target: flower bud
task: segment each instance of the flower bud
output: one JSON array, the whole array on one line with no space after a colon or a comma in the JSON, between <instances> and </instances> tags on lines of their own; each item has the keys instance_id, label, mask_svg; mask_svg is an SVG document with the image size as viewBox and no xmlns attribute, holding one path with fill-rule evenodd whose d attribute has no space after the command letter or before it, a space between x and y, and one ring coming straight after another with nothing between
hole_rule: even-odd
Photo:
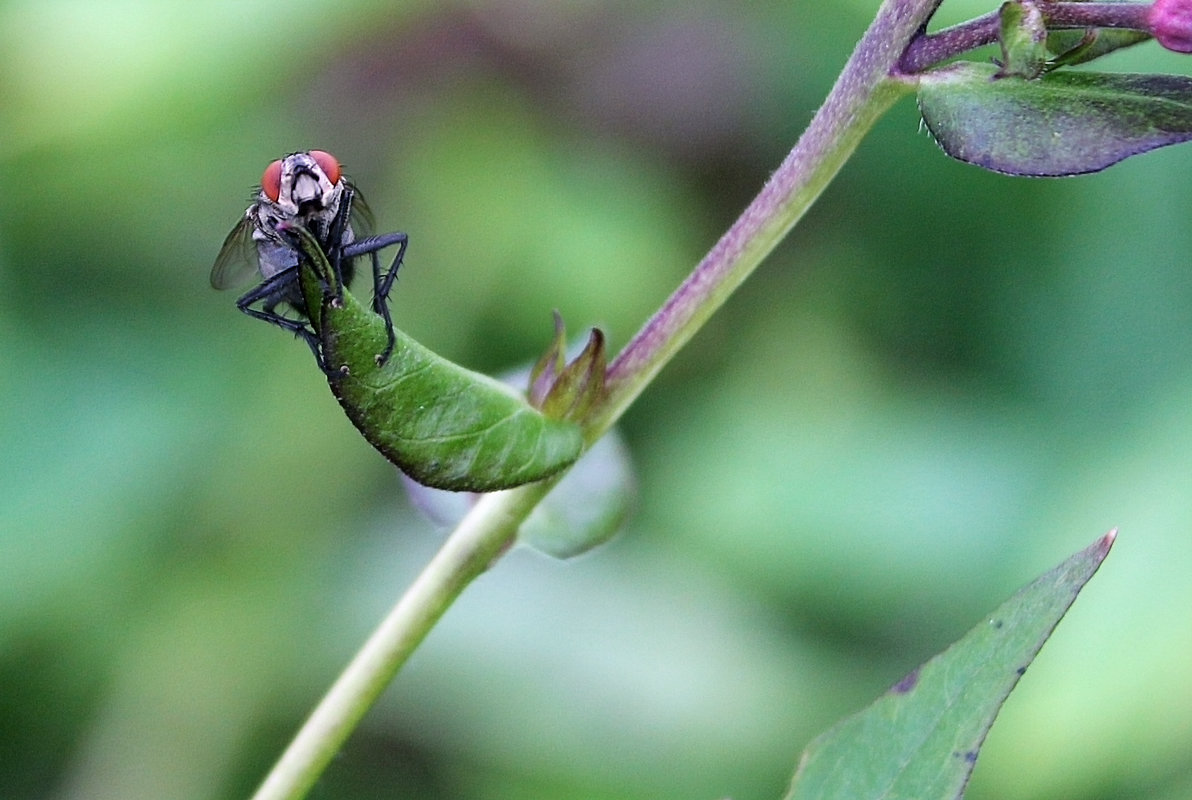
<instances>
[{"instance_id":1,"label":"flower bud","mask_svg":"<svg viewBox=\"0 0 1192 800\"><path fill-rule=\"evenodd\" d=\"M1151 32L1159 43L1165 48L1180 53L1192 53L1192 0L1155 0L1148 12L1148 22Z\"/></svg>"}]
</instances>

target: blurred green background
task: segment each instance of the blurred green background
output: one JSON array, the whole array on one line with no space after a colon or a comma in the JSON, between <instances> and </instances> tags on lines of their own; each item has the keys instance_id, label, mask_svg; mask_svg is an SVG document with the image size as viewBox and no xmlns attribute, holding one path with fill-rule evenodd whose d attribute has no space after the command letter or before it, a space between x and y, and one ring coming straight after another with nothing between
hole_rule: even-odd
<instances>
[{"instance_id":1,"label":"blurred green background","mask_svg":"<svg viewBox=\"0 0 1192 800\"><path fill-rule=\"evenodd\" d=\"M370 201L382 231L406 230L412 243L393 301L400 327L452 359L492 373L535 357L550 339L552 307L577 331L599 323L618 349L735 217L798 136L878 5L878 0L760 2L483 0L453 3L5 0L0 9L0 798L240 798L249 794L327 685L444 535L410 509L397 476L352 430L301 343L236 312L233 295L210 290L208 269L268 161L311 146L335 152ZM970 798L1183 798L1192 796L1192 232L1192 146L1156 151L1090 177L1057 181L1007 179L947 160L919 129L913 102L904 99L880 124L793 235L642 397L621 426L640 470L636 515L615 543L566 564L519 549L464 594L313 790L313 798L779 798L806 742L964 632L1017 587L1117 525L1118 546L1009 702L978 763ZM1107 69L1189 72L1192 64L1149 44L1102 62ZM951 23L992 9L992 0L946 0L940 20Z\"/></svg>"}]
</instances>

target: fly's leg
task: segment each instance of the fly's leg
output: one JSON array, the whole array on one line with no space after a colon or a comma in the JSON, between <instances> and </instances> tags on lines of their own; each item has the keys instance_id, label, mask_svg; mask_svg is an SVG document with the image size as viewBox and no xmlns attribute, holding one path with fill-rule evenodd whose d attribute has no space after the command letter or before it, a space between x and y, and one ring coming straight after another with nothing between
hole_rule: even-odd
<instances>
[{"instance_id":1,"label":"fly's leg","mask_svg":"<svg viewBox=\"0 0 1192 800\"><path fill-rule=\"evenodd\" d=\"M387 344L385 350L378 358L378 366L383 366L392 353L395 345L395 335L388 301L389 295L403 261L409 238L403 233L394 233L380 238L389 240L382 247L397 243L397 252L387 271L382 275L377 250L371 253L374 283L373 307L385 322L387 334Z\"/></svg>"},{"instance_id":2,"label":"fly's leg","mask_svg":"<svg viewBox=\"0 0 1192 800\"><path fill-rule=\"evenodd\" d=\"M343 248L343 256L349 258L369 254L372 264L374 291L373 308L382 318L386 324L387 342L385 350L377 356L378 367L384 365L392 353L396 340L388 302L388 297L401 266L408 243L408 236L403 233L393 233L383 235L368 237ZM394 244L398 246L397 252L388 270L382 273L378 255L379 251Z\"/></svg>"},{"instance_id":3,"label":"fly's leg","mask_svg":"<svg viewBox=\"0 0 1192 800\"><path fill-rule=\"evenodd\" d=\"M367 254L372 257L374 293L373 304L374 310L378 313L383 313L383 309L387 306L388 296L396 279L398 271L403 261L408 242L408 235L401 232L368 237L353 243L342 249L344 257L351 258ZM385 273L381 272L378 256L379 250L398 244L398 250L392 263Z\"/></svg>"},{"instance_id":4,"label":"fly's leg","mask_svg":"<svg viewBox=\"0 0 1192 800\"><path fill-rule=\"evenodd\" d=\"M277 305L284 300L281 296L287 286L296 279L296 272L292 269L287 269L264 282L238 299L236 303L238 309L249 316L272 324L301 338L308 344L321 370L329 376L336 377L340 375L339 371L329 370L323 358L319 339L312 329L307 323L285 317L275 311ZM260 301L264 301L259 309L252 306Z\"/></svg>"},{"instance_id":5,"label":"fly's leg","mask_svg":"<svg viewBox=\"0 0 1192 800\"><path fill-rule=\"evenodd\" d=\"M403 233L394 233L374 238L385 241L378 246L378 250L394 244L398 245L398 250L392 263L383 276L380 272L378 259L374 256L373 260L374 272L374 306L383 306L387 307L388 297L403 261L405 252L408 245L408 236Z\"/></svg>"},{"instance_id":6,"label":"fly's leg","mask_svg":"<svg viewBox=\"0 0 1192 800\"><path fill-rule=\"evenodd\" d=\"M345 282L344 274L342 266L345 258L350 262L351 256L344 256L343 238L346 231L354 197L354 192L351 186L346 186L336 215L328 228L326 242L322 243L331 265L336 283L336 296L341 297Z\"/></svg>"}]
</instances>

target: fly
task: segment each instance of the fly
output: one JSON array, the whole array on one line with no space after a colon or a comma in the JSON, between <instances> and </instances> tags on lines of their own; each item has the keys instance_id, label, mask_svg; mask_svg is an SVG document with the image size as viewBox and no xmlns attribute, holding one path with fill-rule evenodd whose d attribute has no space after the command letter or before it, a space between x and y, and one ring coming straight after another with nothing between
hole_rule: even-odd
<instances>
[{"instance_id":1,"label":"fly","mask_svg":"<svg viewBox=\"0 0 1192 800\"><path fill-rule=\"evenodd\" d=\"M257 197L227 237L212 268L210 282L215 289L229 289L247 282L255 272L261 283L238 299L237 307L249 316L269 322L306 340L321 367L327 372L321 353L320 340L310 322L311 314L299 285L299 252L278 230L279 224L299 225L311 233L327 255L341 286L348 284L355 273L355 258L368 255L371 262L374 294L372 308L385 321L388 339L385 351L377 356L378 364L384 364L394 348L395 336L387 301L408 244L407 234L395 233L373 236L373 216L355 186L343 175L340 164L331 154L318 150L294 153L271 163L264 171ZM388 270L381 270L379 251L396 244L397 253ZM287 316L277 310L284 303L295 316Z\"/></svg>"}]
</instances>

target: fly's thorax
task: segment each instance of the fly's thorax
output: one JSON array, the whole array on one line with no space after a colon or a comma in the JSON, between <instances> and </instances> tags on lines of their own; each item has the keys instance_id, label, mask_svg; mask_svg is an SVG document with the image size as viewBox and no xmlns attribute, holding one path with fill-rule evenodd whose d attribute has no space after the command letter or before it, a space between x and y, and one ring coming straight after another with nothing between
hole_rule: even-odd
<instances>
[{"instance_id":1,"label":"fly's thorax","mask_svg":"<svg viewBox=\"0 0 1192 800\"><path fill-rule=\"evenodd\" d=\"M288 247L277 245L266 241L257 243L259 262L259 267L261 275L264 280L269 280L278 274L294 268L298 265L298 257L294 251Z\"/></svg>"},{"instance_id":2,"label":"fly's thorax","mask_svg":"<svg viewBox=\"0 0 1192 800\"><path fill-rule=\"evenodd\" d=\"M278 225L291 219L279 211L274 203L264 199L252 205L246 212L252 226L252 238L257 250L261 277L267 280L284 271L298 265L298 256L277 230Z\"/></svg>"},{"instance_id":3,"label":"fly's thorax","mask_svg":"<svg viewBox=\"0 0 1192 800\"><path fill-rule=\"evenodd\" d=\"M277 230L279 224L299 225L310 232L324 246L334 244L326 241L333 221L339 209L339 201L342 194L338 194L334 207L301 215L291 215L284 212L279 205L263 197L251 206L246 212L251 224L252 238L257 250L261 277L267 279L298 264L298 255L291 245ZM356 242L356 234L352 226L347 224L338 243L341 247Z\"/></svg>"}]
</instances>

